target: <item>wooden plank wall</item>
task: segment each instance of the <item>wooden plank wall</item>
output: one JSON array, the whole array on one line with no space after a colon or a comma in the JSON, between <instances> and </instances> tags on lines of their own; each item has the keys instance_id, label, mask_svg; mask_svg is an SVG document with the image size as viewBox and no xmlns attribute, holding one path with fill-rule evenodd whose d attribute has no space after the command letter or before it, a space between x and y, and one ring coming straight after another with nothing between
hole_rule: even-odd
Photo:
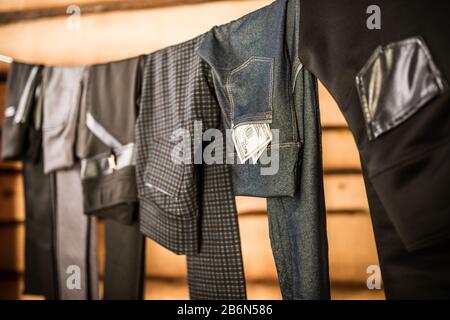
<instances>
[{"instance_id":1,"label":"wooden plank wall","mask_svg":"<svg viewBox=\"0 0 450 320\"><path fill-rule=\"evenodd\" d=\"M245 1L222 1L200 4L126 11L116 11L82 16L82 26L80 30L67 30L65 17L48 18L4 24L0 21L0 53L24 61L49 64L79 64L111 61L150 52L187 39L206 31L215 24L226 23L266 4L271 1L249 0ZM366 290L366 267L378 263L367 203L357 150L352 136L333 99L321 85L319 91L323 136L323 158L325 173L325 190L328 215L328 227L330 263L333 297L339 299L374 299L383 298L383 292ZM0 286L10 290L0 289L0 296L28 298L20 295L21 282L10 279L20 279L24 266L24 212L22 179L19 163L0 162ZM275 269L269 242L265 199L237 197L246 278L248 283L249 299L280 298ZM147 242L147 299L167 299L188 298L185 259L169 252L152 241ZM0 13L40 9L58 5L64 6L71 1L61 0L52 2L45 0L5 1L0 4ZM0 106L4 105L5 81L0 83ZM0 74L6 72L9 66L0 63ZM83 0L78 3L89 4L92 0ZM100 239L103 231L99 225ZM101 243L100 252L104 251Z\"/></svg>"}]
</instances>

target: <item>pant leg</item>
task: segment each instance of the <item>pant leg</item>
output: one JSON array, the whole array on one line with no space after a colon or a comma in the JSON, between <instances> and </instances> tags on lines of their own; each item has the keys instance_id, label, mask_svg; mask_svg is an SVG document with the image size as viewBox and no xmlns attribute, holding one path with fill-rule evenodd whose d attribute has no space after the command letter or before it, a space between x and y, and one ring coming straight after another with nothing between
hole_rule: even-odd
<instances>
[{"instance_id":1,"label":"pant leg","mask_svg":"<svg viewBox=\"0 0 450 320\"><path fill-rule=\"evenodd\" d=\"M24 292L27 294L42 295L51 300L58 298L57 272L56 267L54 240L54 222L53 190L52 186L54 177L53 173L46 176L43 172L43 166L42 161L35 162L24 159L23 167L26 215L25 220L25 274L24 278L25 286Z\"/></svg>"},{"instance_id":2,"label":"pant leg","mask_svg":"<svg viewBox=\"0 0 450 320\"><path fill-rule=\"evenodd\" d=\"M96 299L95 293L97 285L97 277L92 275L90 268L96 269L96 246L91 239L91 223L88 219L93 219L86 216L83 211L83 205L80 172L79 165L75 165L73 168L65 170L59 170L55 172L56 178L56 252L59 280L59 287L60 299L66 300L70 299L85 300L91 298ZM71 266L77 267L80 272L80 287L75 289L70 287L67 283L73 273L79 271L70 270Z\"/></svg>"},{"instance_id":3,"label":"pant leg","mask_svg":"<svg viewBox=\"0 0 450 320\"><path fill-rule=\"evenodd\" d=\"M279 277L280 287L284 299L330 299L330 292L328 266L328 247L326 229L326 213L324 200L321 143L321 128L317 94L317 83L315 77L303 69L296 81L295 98L295 105L299 134L303 141L302 160L297 169L299 178L297 191L293 198L286 197L268 198L268 209L271 243Z\"/></svg>"},{"instance_id":4,"label":"pant leg","mask_svg":"<svg viewBox=\"0 0 450 320\"><path fill-rule=\"evenodd\" d=\"M97 219L94 217L89 217L88 222L88 230L89 234L87 238L89 242L88 245L88 252L89 256L87 269L89 270L87 274L88 278L88 289L89 287L88 298L90 300L99 300L99 280L98 257L97 229Z\"/></svg>"},{"instance_id":5,"label":"pant leg","mask_svg":"<svg viewBox=\"0 0 450 320\"><path fill-rule=\"evenodd\" d=\"M450 242L446 241L439 244L415 251L407 251L386 211L380 201L370 181L367 177L367 172L363 168L363 171L369 202L373 226L384 287L386 299L450 299Z\"/></svg>"},{"instance_id":6,"label":"pant leg","mask_svg":"<svg viewBox=\"0 0 450 320\"><path fill-rule=\"evenodd\" d=\"M328 270L328 253L324 217L312 216L313 210L304 205L306 199L300 194L292 198L285 197L279 198L267 198L268 206L270 238L283 298L288 300L295 299L305 300L312 299L330 299L330 292Z\"/></svg>"},{"instance_id":7,"label":"pant leg","mask_svg":"<svg viewBox=\"0 0 450 320\"><path fill-rule=\"evenodd\" d=\"M188 279L190 298L194 300L204 299L209 300L241 300L246 299L246 290L237 213L234 197L229 165L223 164L214 164L212 165L203 165L204 169L200 179L203 181L201 222L201 240L199 253L187 256Z\"/></svg>"},{"instance_id":8,"label":"pant leg","mask_svg":"<svg viewBox=\"0 0 450 320\"><path fill-rule=\"evenodd\" d=\"M294 264L293 259L293 251L288 228L287 217L286 217L282 199L278 198L267 198L267 206L269 225L269 233L272 251L278 276L278 280L283 299L288 300L293 299L294 285L294 272L293 268Z\"/></svg>"},{"instance_id":9,"label":"pant leg","mask_svg":"<svg viewBox=\"0 0 450 320\"><path fill-rule=\"evenodd\" d=\"M145 263L145 239L140 232L138 220L129 225L126 225L111 219L105 219L105 251L106 249L104 280L104 300L111 300L121 299L132 300L138 300L143 299L144 291Z\"/></svg>"}]
</instances>

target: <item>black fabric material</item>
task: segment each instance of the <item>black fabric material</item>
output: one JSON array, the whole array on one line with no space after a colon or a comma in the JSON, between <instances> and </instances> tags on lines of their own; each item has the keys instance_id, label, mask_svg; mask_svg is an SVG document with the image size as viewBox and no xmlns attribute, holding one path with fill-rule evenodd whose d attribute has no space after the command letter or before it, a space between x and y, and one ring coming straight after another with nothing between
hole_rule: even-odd
<instances>
[{"instance_id":1,"label":"black fabric material","mask_svg":"<svg viewBox=\"0 0 450 320\"><path fill-rule=\"evenodd\" d=\"M367 172L363 170L369 202L371 210L371 215L374 231L385 293L387 299L450 299L450 278L448 274L450 267L449 241L445 241L427 248L417 250L412 252L408 252L398 234L387 213L367 176Z\"/></svg>"},{"instance_id":2,"label":"black fabric material","mask_svg":"<svg viewBox=\"0 0 450 320\"><path fill-rule=\"evenodd\" d=\"M110 152L112 147L107 145L89 130L86 124L86 114L90 113L98 123L100 123L104 129L123 145L134 142L134 126L138 111L142 78L142 70L144 62L144 57L141 56L132 58L103 64L98 64L88 67L83 81L84 87L84 91L82 95L80 109L80 116L78 126L78 138L76 150L78 156L82 159L92 157L104 152Z\"/></svg>"},{"instance_id":3,"label":"black fabric material","mask_svg":"<svg viewBox=\"0 0 450 320\"><path fill-rule=\"evenodd\" d=\"M356 77L356 84L367 127L367 133L369 140L373 140L406 121L429 102L444 92L448 86L435 64L426 44L421 37L412 37L404 40L393 42L387 45L378 46Z\"/></svg>"},{"instance_id":4,"label":"black fabric material","mask_svg":"<svg viewBox=\"0 0 450 320\"><path fill-rule=\"evenodd\" d=\"M4 107L5 111L5 115L2 127L2 149L1 156L3 160L20 160L26 151L27 144L28 127L30 123L29 119L25 119L26 121L17 124L14 120L16 114L21 100L27 100L27 106L31 109L34 102L34 94L36 86L40 81L40 66L39 71L34 80L30 78L31 70L38 66L16 62L13 62L10 70L8 74L7 86L6 103ZM27 81L31 81L32 85L27 87ZM11 115L6 114L8 110L13 111ZM25 90L26 86L29 90Z\"/></svg>"},{"instance_id":5,"label":"black fabric material","mask_svg":"<svg viewBox=\"0 0 450 320\"><path fill-rule=\"evenodd\" d=\"M93 65L87 69L84 79L84 90L81 100L76 151L79 157L85 161L85 159L98 157L104 154L107 158L109 153L114 153L113 146L107 145L88 128L86 122L88 113L112 136L121 144L125 145L134 142L134 127L137 116L140 96L142 72L144 58L139 56L134 58L103 64ZM134 162L128 166L119 169L111 174L93 177L82 177L83 181L84 207L86 213L114 219L129 225L136 217L134 206L137 200L137 193L135 189L135 183Z\"/></svg>"},{"instance_id":6,"label":"black fabric material","mask_svg":"<svg viewBox=\"0 0 450 320\"><path fill-rule=\"evenodd\" d=\"M426 297L450 291L448 269L449 251L441 250L450 236L450 199L447 194L450 187L450 145L448 141L450 137L450 91L446 89L423 106L407 119L371 141L368 137L362 109L355 82L355 78L377 48L412 37L421 37L429 50L432 59L447 82L450 76L450 43L444 30L449 30L450 24L448 17L449 3L442 1L372 1L365 0L353 1L301 0L300 42L299 53L303 64L318 77L336 100L347 121L356 141L366 173L366 184L383 273L387 298ZM373 3L381 8L381 30L370 30L366 27L367 9ZM441 279L440 288L434 279ZM388 101L383 107L390 108ZM411 65L404 65L412 70Z\"/></svg>"},{"instance_id":7,"label":"black fabric material","mask_svg":"<svg viewBox=\"0 0 450 320\"><path fill-rule=\"evenodd\" d=\"M136 208L136 203L137 193L135 179L135 170L134 166L129 166L112 172L111 174L91 179L85 179L82 181L84 193L84 202L85 214L108 219L112 219L126 225L130 225L137 221L138 215Z\"/></svg>"},{"instance_id":8,"label":"black fabric material","mask_svg":"<svg viewBox=\"0 0 450 320\"><path fill-rule=\"evenodd\" d=\"M48 299L58 299L58 292L56 264L54 253L54 216L54 204L52 199L54 183L54 174L43 174L43 166L42 157L36 160L24 159L23 164L23 168L25 199L26 216L25 223L25 257L24 294L44 295Z\"/></svg>"},{"instance_id":9,"label":"black fabric material","mask_svg":"<svg viewBox=\"0 0 450 320\"><path fill-rule=\"evenodd\" d=\"M105 244L106 248L104 280L104 293L103 298L106 300L138 300L143 299L144 290L145 264L145 238L140 234L138 220L130 225L124 225L114 220L109 219L105 219Z\"/></svg>"},{"instance_id":10,"label":"black fabric material","mask_svg":"<svg viewBox=\"0 0 450 320\"><path fill-rule=\"evenodd\" d=\"M41 83L40 67L14 62L8 75L6 109L11 108L14 112L6 115L2 128L2 158L10 160L22 160L23 164L22 172L23 176L25 203L25 255L24 294L42 295L49 300L58 299L58 286L55 251L55 236L54 232L55 216L53 197L54 187L54 175L44 175L41 143L42 139L42 133L38 119L42 111L37 105L40 100L40 96L36 89ZM26 99L27 111L19 124L14 121L20 99ZM37 67L39 71L31 80L30 74L32 69ZM25 86L28 81L30 86Z\"/></svg>"},{"instance_id":11,"label":"black fabric material","mask_svg":"<svg viewBox=\"0 0 450 320\"><path fill-rule=\"evenodd\" d=\"M138 215L134 160L128 165L122 168L112 169L108 172L92 177L83 177L83 169L82 174L83 198L84 210L86 214L105 218L105 249L106 253L105 264L104 299L143 299L144 263L144 238L138 228ZM136 57L104 64L93 65L88 68L83 81L84 89L81 100L76 149L77 155L84 161L90 158L114 155L114 146L108 145L106 141L99 138L89 129L86 121L89 113L103 129L123 146L134 142L134 127L138 111L142 75L143 57Z\"/></svg>"}]
</instances>

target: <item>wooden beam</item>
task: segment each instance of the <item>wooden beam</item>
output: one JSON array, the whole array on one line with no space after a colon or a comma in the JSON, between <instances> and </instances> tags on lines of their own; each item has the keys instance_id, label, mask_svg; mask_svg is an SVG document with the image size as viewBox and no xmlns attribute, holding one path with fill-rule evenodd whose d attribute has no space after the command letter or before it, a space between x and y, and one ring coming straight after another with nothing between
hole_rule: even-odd
<instances>
[{"instance_id":1,"label":"wooden beam","mask_svg":"<svg viewBox=\"0 0 450 320\"><path fill-rule=\"evenodd\" d=\"M10 64L2 61L0 61L0 86L3 86L5 83L7 78L7 74L9 70L10 66ZM3 99L4 99L4 92L0 93L3 94L0 98ZM4 90L3 88L2 90ZM1 100L0 102L1 104Z\"/></svg>"},{"instance_id":2,"label":"wooden beam","mask_svg":"<svg viewBox=\"0 0 450 320\"><path fill-rule=\"evenodd\" d=\"M319 96L319 101L322 127L327 128L343 128L347 127L346 121L338 107L336 102L329 92L323 85L323 84L319 82L318 90Z\"/></svg>"},{"instance_id":3,"label":"wooden beam","mask_svg":"<svg viewBox=\"0 0 450 320\"><path fill-rule=\"evenodd\" d=\"M25 257L24 248L25 232L25 228L24 224L20 223L12 224L13 223L7 224L2 223L0 226L0 272L17 272L22 273L24 270L24 261Z\"/></svg>"},{"instance_id":4,"label":"wooden beam","mask_svg":"<svg viewBox=\"0 0 450 320\"><path fill-rule=\"evenodd\" d=\"M342 213L340 214L328 215L327 221L329 252L330 276L332 282L351 283L358 283L365 286L366 280L368 276L366 270L369 265L378 265L377 254L370 215L367 213L362 214Z\"/></svg>"},{"instance_id":5,"label":"wooden beam","mask_svg":"<svg viewBox=\"0 0 450 320\"><path fill-rule=\"evenodd\" d=\"M369 210L366 192L363 178L361 174L339 174L337 175L325 175L324 184L326 208L329 213L334 213L347 211L348 212L361 212Z\"/></svg>"},{"instance_id":6,"label":"wooden beam","mask_svg":"<svg viewBox=\"0 0 450 320\"><path fill-rule=\"evenodd\" d=\"M224 0L138 0L140 1L135 0L131 1L95 1L83 3L77 6L79 9L81 14L95 14L116 11L138 10L160 8L177 6L203 3L215 1L226 1ZM15 23L21 21L26 21L47 18L66 16L68 7L71 3L64 3L54 6L43 7L35 8L27 8L19 10L0 12L0 25Z\"/></svg>"},{"instance_id":7,"label":"wooden beam","mask_svg":"<svg viewBox=\"0 0 450 320\"><path fill-rule=\"evenodd\" d=\"M19 222L24 221L25 211L24 200L24 196L23 179L21 175L17 173L7 174L2 172L0 175L0 223L5 222Z\"/></svg>"},{"instance_id":8,"label":"wooden beam","mask_svg":"<svg viewBox=\"0 0 450 320\"><path fill-rule=\"evenodd\" d=\"M0 53L22 62L51 65L72 65L102 63L128 58L142 54L147 54L171 45L185 41L206 32L215 25L223 24L256 10L270 3L270 0L244 1L207 1L199 4L160 8L125 11L117 11L98 14L81 15L80 29L68 27L68 17L60 17L40 19L5 25L0 25Z\"/></svg>"},{"instance_id":9,"label":"wooden beam","mask_svg":"<svg viewBox=\"0 0 450 320\"><path fill-rule=\"evenodd\" d=\"M325 173L353 173L360 172L361 170L359 154L355 142L351 133L348 129L325 129L322 134L323 162Z\"/></svg>"}]
</instances>

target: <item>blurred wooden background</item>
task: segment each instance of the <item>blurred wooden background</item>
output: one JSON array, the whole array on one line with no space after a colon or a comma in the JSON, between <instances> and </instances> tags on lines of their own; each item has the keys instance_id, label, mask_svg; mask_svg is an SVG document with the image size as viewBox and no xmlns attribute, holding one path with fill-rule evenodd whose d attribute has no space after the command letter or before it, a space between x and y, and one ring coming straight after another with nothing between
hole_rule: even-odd
<instances>
[{"instance_id":1,"label":"blurred wooden background","mask_svg":"<svg viewBox=\"0 0 450 320\"><path fill-rule=\"evenodd\" d=\"M81 12L80 29L74 28L69 15L63 16L68 6L75 3L69 0L32 0L10 1L2 0L0 4L0 53L25 62L63 65L105 62L148 53L193 37L208 30L214 25L226 23L271 2L264 0L227 1L175 0L131 1L77 0ZM321 85L319 92L323 134L323 157L325 173L325 182L332 295L334 299L384 299L383 290L368 290L366 286L367 267L378 263L357 149L344 120L333 99ZM24 211L22 178L19 163L0 162L0 298L17 299L39 298L22 295L22 276L24 265ZM281 299L269 240L265 199L237 197L244 260L249 299ZM148 239L146 299L188 299L185 258L173 254ZM4 105L8 64L0 63L0 106ZM104 251L101 243L100 252Z\"/></svg>"}]
</instances>

